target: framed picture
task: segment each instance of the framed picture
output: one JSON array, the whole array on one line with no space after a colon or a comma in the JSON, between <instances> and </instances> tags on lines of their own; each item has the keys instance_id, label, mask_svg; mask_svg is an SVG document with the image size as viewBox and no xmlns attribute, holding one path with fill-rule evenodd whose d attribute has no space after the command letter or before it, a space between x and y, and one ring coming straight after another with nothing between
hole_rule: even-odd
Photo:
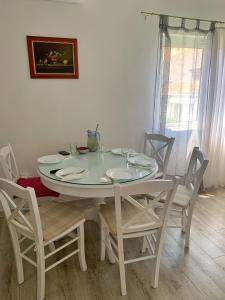
<instances>
[{"instance_id":1,"label":"framed picture","mask_svg":"<svg viewBox=\"0 0 225 300\"><path fill-rule=\"evenodd\" d=\"M28 52L30 71L30 78L70 78L77 79L79 78L78 61L78 56L77 39L67 38L43 37L31 36L27 36L27 42Z\"/></svg>"}]
</instances>

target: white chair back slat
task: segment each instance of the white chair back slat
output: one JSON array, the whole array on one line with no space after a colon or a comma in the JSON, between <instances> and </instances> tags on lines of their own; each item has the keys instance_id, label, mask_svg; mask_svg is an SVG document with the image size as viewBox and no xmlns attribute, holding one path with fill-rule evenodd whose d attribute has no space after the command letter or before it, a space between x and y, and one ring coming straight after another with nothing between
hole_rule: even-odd
<instances>
[{"instance_id":1,"label":"white chair back slat","mask_svg":"<svg viewBox=\"0 0 225 300\"><path fill-rule=\"evenodd\" d=\"M15 221L18 223L16 220L19 218L19 220L23 222L25 226L26 226L31 230L29 231L33 232L33 227L26 217L21 211L24 207L27 201L23 199L17 199L18 204L16 206L15 204L9 197L5 192L2 192L7 199L9 204L11 204L12 209L11 210L11 214L9 218L8 219L9 222Z\"/></svg>"},{"instance_id":2,"label":"white chair back slat","mask_svg":"<svg viewBox=\"0 0 225 300\"><path fill-rule=\"evenodd\" d=\"M10 144L8 144L8 145L1 148L0 151L0 163L5 179L7 179L16 182L16 181L19 177L19 173L17 165L14 154L12 148Z\"/></svg>"},{"instance_id":3,"label":"white chair back slat","mask_svg":"<svg viewBox=\"0 0 225 300\"><path fill-rule=\"evenodd\" d=\"M163 225L165 217L169 205L171 205L174 195L176 187L178 183L177 179L172 180L153 180L140 183L125 185L121 186L116 184L114 188L115 194L116 221L118 234L122 234L137 231L150 230L156 223ZM124 222L123 217L122 210L121 206L123 201L127 201L136 211L128 221ZM149 200L149 203L140 203L140 200L134 199L135 195L144 194L152 194L152 200ZM157 205L162 198L163 195L166 195L165 205L163 206L161 214L156 214L155 210L158 206ZM154 193L157 195L154 198Z\"/></svg>"},{"instance_id":4,"label":"white chair back slat","mask_svg":"<svg viewBox=\"0 0 225 300\"><path fill-rule=\"evenodd\" d=\"M141 205L141 203L137 201L129 195L130 196L128 196L125 198L124 199L128 201L131 205L136 206L134 207L138 209L142 212L145 213L146 211L145 206Z\"/></svg>"},{"instance_id":5,"label":"white chair back slat","mask_svg":"<svg viewBox=\"0 0 225 300\"><path fill-rule=\"evenodd\" d=\"M169 160L174 142L175 138L171 137L172 138L159 134L145 133L144 152L145 154L149 154L151 157L155 158L159 166L159 172L163 172L163 178L165 178L167 170ZM150 151L147 150L148 146L150 146Z\"/></svg>"},{"instance_id":6,"label":"white chair back slat","mask_svg":"<svg viewBox=\"0 0 225 300\"><path fill-rule=\"evenodd\" d=\"M131 183L121 186L120 192L121 196L125 198L130 195L139 195L141 190L141 194L147 194L158 193L162 192L162 190L166 192L167 191L171 190L171 180L163 180L163 190L162 188L162 184L161 180L152 180L150 181L146 181L135 183ZM149 183L151 183L151 188L149 188Z\"/></svg>"},{"instance_id":7,"label":"white chair back slat","mask_svg":"<svg viewBox=\"0 0 225 300\"><path fill-rule=\"evenodd\" d=\"M151 146L151 152L150 152L152 157L154 157L158 161L160 165L163 165L164 161L163 156L162 158L161 151L162 153L164 149L168 146L168 142L166 142L163 146L159 146L158 149L154 144L152 140L149 140L149 142Z\"/></svg>"},{"instance_id":8,"label":"white chair back slat","mask_svg":"<svg viewBox=\"0 0 225 300\"><path fill-rule=\"evenodd\" d=\"M208 164L208 160L204 155L199 149L199 147L194 147L189 163L187 172L185 176L185 185L194 195L195 196L198 192L203 179L203 176Z\"/></svg>"},{"instance_id":9,"label":"white chair back slat","mask_svg":"<svg viewBox=\"0 0 225 300\"><path fill-rule=\"evenodd\" d=\"M137 212L128 222L122 224L122 231L123 233L127 233L137 231L141 231L151 229L151 227L155 225L156 223L156 222L160 221L160 220L159 216L155 214L153 210L152 211L148 211L147 207L146 210L144 213L140 211L141 212ZM146 223L144 224L140 224L140 219L143 219L144 216L146 220ZM138 223L139 220L139 225Z\"/></svg>"},{"instance_id":10,"label":"white chair back slat","mask_svg":"<svg viewBox=\"0 0 225 300\"><path fill-rule=\"evenodd\" d=\"M127 197L122 200L126 200L137 209L137 212L127 223L123 224L123 229L126 229L126 232L129 228L129 226L132 226L132 231L134 227L132 224L133 223L137 221L142 217L145 217L147 221L148 219L150 222L151 223L147 223L146 226L147 227L152 225L156 223L155 222L159 220L159 218L154 212L152 208L153 208L153 205L150 204L145 206L130 196ZM139 225L141 224L135 226L139 227L143 227L143 225ZM138 211L139 209L139 213Z\"/></svg>"},{"instance_id":11,"label":"white chair back slat","mask_svg":"<svg viewBox=\"0 0 225 300\"><path fill-rule=\"evenodd\" d=\"M8 180L4 179L0 179L0 198L2 205L4 213L6 217L7 222L15 226L18 232L22 231L27 233L28 235L33 237L36 241L42 243L43 241L43 236L40 217L38 207L37 200L33 188L25 188L21 187L14 183ZM24 207L29 208L29 221L23 209Z\"/></svg>"},{"instance_id":12,"label":"white chair back slat","mask_svg":"<svg viewBox=\"0 0 225 300\"><path fill-rule=\"evenodd\" d=\"M27 226L25 226L18 222L14 220L13 220L9 223L12 224L14 226L18 233L19 233L23 236L32 240L34 240L34 236L33 231L29 230Z\"/></svg>"}]
</instances>

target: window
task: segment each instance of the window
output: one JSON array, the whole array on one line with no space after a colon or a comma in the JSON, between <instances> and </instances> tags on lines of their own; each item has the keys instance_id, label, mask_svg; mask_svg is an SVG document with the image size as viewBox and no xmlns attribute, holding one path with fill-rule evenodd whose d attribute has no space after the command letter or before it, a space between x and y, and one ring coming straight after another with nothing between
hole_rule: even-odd
<instances>
[{"instance_id":1,"label":"window","mask_svg":"<svg viewBox=\"0 0 225 300\"><path fill-rule=\"evenodd\" d=\"M199 101L200 85L203 56L203 48L201 44L198 48L190 47L195 44L195 34L192 38L190 34L189 38L188 36L189 48L186 42L182 48L183 31L181 34L170 34L171 44L170 54L168 56L168 47L163 47L163 64L165 64L165 60L169 58L170 69L168 82L164 82L165 86L162 86L162 96L167 97L166 120L166 128L174 131L178 130L193 129L197 128L199 107Z\"/></svg>"}]
</instances>

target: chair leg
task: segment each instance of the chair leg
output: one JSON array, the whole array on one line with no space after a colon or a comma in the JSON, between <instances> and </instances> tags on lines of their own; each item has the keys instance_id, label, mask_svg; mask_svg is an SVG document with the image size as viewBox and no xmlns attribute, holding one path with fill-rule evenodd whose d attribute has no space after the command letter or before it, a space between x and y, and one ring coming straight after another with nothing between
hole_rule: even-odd
<instances>
[{"instance_id":1,"label":"chair leg","mask_svg":"<svg viewBox=\"0 0 225 300\"><path fill-rule=\"evenodd\" d=\"M118 239L118 251L119 265L120 279L121 287L121 291L122 295L126 295L127 294L126 283L125 271L124 256L123 241L122 239Z\"/></svg>"},{"instance_id":2,"label":"chair leg","mask_svg":"<svg viewBox=\"0 0 225 300\"><path fill-rule=\"evenodd\" d=\"M16 266L17 272L17 276L18 284L20 284L24 282L24 278L23 265L22 258L20 254L21 253L20 248L19 240L18 235L15 229L12 225L8 224L12 240L14 254Z\"/></svg>"},{"instance_id":3,"label":"chair leg","mask_svg":"<svg viewBox=\"0 0 225 300\"><path fill-rule=\"evenodd\" d=\"M86 271L87 270L87 266L85 256L85 252L84 235L84 223L82 223L78 228L78 246L79 250L78 255L80 266L80 267L82 271Z\"/></svg>"},{"instance_id":4,"label":"chair leg","mask_svg":"<svg viewBox=\"0 0 225 300\"><path fill-rule=\"evenodd\" d=\"M189 248L190 242L190 235L191 223L193 211L193 206L190 206L188 209L188 214L186 227L185 240L185 247L188 248Z\"/></svg>"},{"instance_id":5,"label":"chair leg","mask_svg":"<svg viewBox=\"0 0 225 300\"><path fill-rule=\"evenodd\" d=\"M159 232L157 237L156 244L155 253L156 257L153 261L154 265L153 270L153 275L152 286L153 288L157 288L158 286L159 277L159 273L161 257L163 243L163 239L165 232L166 227L165 227L161 229L161 232Z\"/></svg>"},{"instance_id":6,"label":"chair leg","mask_svg":"<svg viewBox=\"0 0 225 300\"><path fill-rule=\"evenodd\" d=\"M44 247L42 246L37 246L37 300L43 300L45 295L45 266L44 251Z\"/></svg>"},{"instance_id":7,"label":"chair leg","mask_svg":"<svg viewBox=\"0 0 225 300\"><path fill-rule=\"evenodd\" d=\"M100 255L100 260L103 261L105 260L106 247L105 243L106 235L104 226L102 221L100 217L100 222L101 238L101 245L100 250L101 248L100 252L101 250Z\"/></svg>"},{"instance_id":8,"label":"chair leg","mask_svg":"<svg viewBox=\"0 0 225 300\"><path fill-rule=\"evenodd\" d=\"M107 253L109 261L111 264L114 264L116 261L112 253L113 253L113 251L109 235L109 233L107 233L106 237L108 246L107 249Z\"/></svg>"},{"instance_id":9,"label":"chair leg","mask_svg":"<svg viewBox=\"0 0 225 300\"><path fill-rule=\"evenodd\" d=\"M157 288L158 286L159 275L160 261L160 257L158 254L156 258L154 261L154 266L153 271L154 269L153 275L152 286L153 288Z\"/></svg>"},{"instance_id":10,"label":"chair leg","mask_svg":"<svg viewBox=\"0 0 225 300\"><path fill-rule=\"evenodd\" d=\"M181 220L182 232L185 233L186 231L187 220L186 213L186 209L181 208L183 209L182 210L181 215L182 213Z\"/></svg>"},{"instance_id":11,"label":"chair leg","mask_svg":"<svg viewBox=\"0 0 225 300\"><path fill-rule=\"evenodd\" d=\"M186 228L185 239L185 247L188 248L189 248L190 244L190 224L188 224L190 222L187 222L187 230Z\"/></svg>"}]
</instances>

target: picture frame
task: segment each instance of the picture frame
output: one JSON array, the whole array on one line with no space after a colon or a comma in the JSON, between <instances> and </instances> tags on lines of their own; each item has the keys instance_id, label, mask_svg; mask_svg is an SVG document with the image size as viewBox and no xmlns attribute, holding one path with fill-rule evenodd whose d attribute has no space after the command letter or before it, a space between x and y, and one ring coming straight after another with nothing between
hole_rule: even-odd
<instances>
[{"instance_id":1,"label":"picture frame","mask_svg":"<svg viewBox=\"0 0 225 300\"><path fill-rule=\"evenodd\" d=\"M27 36L27 43L30 73L30 78L60 78L77 79L79 78L78 61L78 50L77 39L69 38L50 37L32 36Z\"/></svg>"}]
</instances>

